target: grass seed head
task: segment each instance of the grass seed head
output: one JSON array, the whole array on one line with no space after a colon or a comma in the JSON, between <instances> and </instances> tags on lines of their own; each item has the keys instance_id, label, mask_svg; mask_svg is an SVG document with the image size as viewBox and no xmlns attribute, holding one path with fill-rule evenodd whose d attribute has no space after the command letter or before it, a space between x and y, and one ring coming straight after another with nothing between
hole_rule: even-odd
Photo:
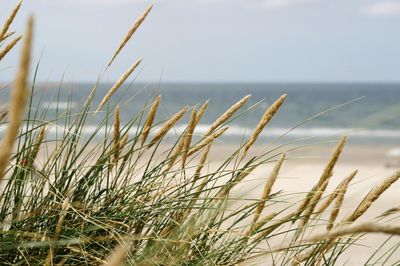
<instances>
[{"instance_id":1,"label":"grass seed head","mask_svg":"<svg viewBox=\"0 0 400 266\"><path fill-rule=\"evenodd\" d=\"M8 38L15 34L15 31L11 31L13 32L9 32L4 35L2 39L0 39L0 42L2 42Z\"/></svg>"},{"instance_id":2,"label":"grass seed head","mask_svg":"<svg viewBox=\"0 0 400 266\"><path fill-rule=\"evenodd\" d=\"M189 150L188 155L189 156L190 156L202 149L211 143L223 134L230 127L225 127L215 132L209 136L203 139L191 149Z\"/></svg>"},{"instance_id":3,"label":"grass seed head","mask_svg":"<svg viewBox=\"0 0 400 266\"><path fill-rule=\"evenodd\" d=\"M161 99L161 95L158 95L158 96L153 103L151 107L147 117L144 123L143 129L141 135L141 144L142 146L145 142L148 136L154 121Z\"/></svg>"},{"instance_id":4,"label":"grass seed head","mask_svg":"<svg viewBox=\"0 0 400 266\"><path fill-rule=\"evenodd\" d=\"M260 202L257 206L254 217L252 223L252 227L256 224L265 206L265 203L269 196L272 190L272 188L277 178L283 162L285 159L285 154L282 154L276 163L264 187L264 188Z\"/></svg>"},{"instance_id":5,"label":"grass seed head","mask_svg":"<svg viewBox=\"0 0 400 266\"><path fill-rule=\"evenodd\" d=\"M188 126L184 134L183 139L183 146L182 163L182 167L184 167L187 159L192 139L193 134L196 126L197 120L197 110L194 108L191 114L191 115Z\"/></svg>"},{"instance_id":6,"label":"grass seed head","mask_svg":"<svg viewBox=\"0 0 400 266\"><path fill-rule=\"evenodd\" d=\"M28 93L28 83L29 69L31 57L31 52L33 29L33 17L29 17L24 42L22 49L20 63L11 98L11 103L9 115L9 121L10 121L5 134L2 140L0 155L0 180L3 179L5 170L8 163L8 160L11 154L14 142L18 135L25 109Z\"/></svg>"},{"instance_id":7,"label":"grass seed head","mask_svg":"<svg viewBox=\"0 0 400 266\"><path fill-rule=\"evenodd\" d=\"M203 152L198 164L198 166L196 168L193 180L193 182L196 182L199 178L202 170L208 157L209 152L211 148L211 144L213 144L212 143L208 144Z\"/></svg>"},{"instance_id":8,"label":"grass seed head","mask_svg":"<svg viewBox=\"0 0 400 266\"><path fill-rule=\"evenodd\" d=\"M341 226L330 231L312 236L304 242L316 242L328 239L333 239L344 236L349 235L361 233L380 233L394 235L400 235L400 226L396 225L382 224L378 224L374 222L365 222L363 223L348 225Z\"/></svg>"},{"instance_id":9,"label":"grass seed head","mask_svg":"<svg viewBox=\"0 0 400 266\"><path fill-rule=\"evenodd\" d=\"M127 257L130 249L132 245L132 243L128 243L125 242L121 243L117 246L114 249L108 257L106 261L101 265L103 266L118 266L123 265L123 264Z\"/></svg>"},{"instance_id":10,"label":"grass seed head","mask_svg":"<svg viewBox=\"0 0 400 266\"><path fill-rule=\"evenodd\" d=\"M261 133L267 124L269 123L280 107L284 102L287 96L288 95L284 94L277 100L266 110L261 119L257 125L251 136L243 148L243 153L242 157L245 157L247 153L250 148L256 141L258 137Z\"/></svg>"},{"instance_id":11,"label":"grass seed head","mask_svg":"<svg viewBox=\"0 0 400 266\"><path fill-rule=\"evenodd\" d=\"M207 100L200 108L198 112L197 113L196 121L196 125L199 124L200 121L208 107L209 104L209 100Z\"/></svg>"},{"instance_id":12,"label":"grass seed head","mask_svg":"<svg viewBox=\"0 0 400 266\"><path fill-rule=\"evenodd\" d=\"M356 175L358 171L356 169L352 174L340 182L335 189L323 203L321 204L316 212L319 213L321 213L325 211L340 193L342 193L345 188L347 189L347 187Z\"/></svg>"},{"instance_id":13,"label":"grass seed head","mask_svg":"<svg viewBox=\"0 0 400 266\"><path fill-rule=\"evenodd\" d=\"M36 158L39 152L41 144L42 144L45 136L45 126L42 126L36 138L35 143L32 150L29 155L29 166L31 166Z\"/></svg>"},{"instance_id":14,"label":"grass seed head","mask_svg":"<svg viewBox=\"0 0 400 266\"><path fill-rule=\"evenodd\" d=\"M150 148L151 147L163 138L167 133L183 116L187 111L189 108L190 107L186 107L184 108L174 115L168 120L164 123L162 127L156 134L150 142L149 147Z\"/></svg>"},{"instance_id":15,"label":"grass seed head","mask_svg":"<svg viewBox=\"0 0 400 266\"><path fill-rule=\"evenodd\" d=\"M19 36L15 38L0 51L0 62L10 51L19 41L22 37L23 36Z\"/></svg>"},{"instance_id":16,"label":"grass seed head","mask_svg":"<svg viewBox=\"0 0 400 266\"><path fill-rule=\"evenodd\" d=\"M329 160L327 165L317 184L313 187L311 191L308 192L305 198L299 206L297 210L297 216L300 216L303 211L307 209L312 210L307 212L311 213L314 209L317 202L315 197L321 197L322 195L323 194L317 195L315 195L316 191L320 191L321 187L325 182L327 186L326 180L327 181L331 177L333 169L343 149L346 142L346 137L342 137L341 139L335 148L335 149ZM311 208L307 208L308 205Z\"/></svg>"},{"instance_id":17,"label":"grass seed head","mask_svg":"<svg viewBox=\"0 0 400 266\"><path fill-rule=\"evenodd\" d=\"M109 63L108 62L108 67L109 67L127 43L131 38L142 23L146 18L150 12L153 7L151 4L145 11L135 22L124 37L123 38L118 47L115 51Z\"/></svg>"},{"instance_id":18,"label":"grass seed head","mask_svg":"<svg viewBox=\"0 0 400 266\"><path fill-rule=\"evenodd\" d=\"M7 19L0 32L0 40L3 40L5 36L6 36L8 31L16 16L21 6L22 2L22 0L20 0L14 8L11 13Z\"/></svg>"},{"instance_id":19,"label":"grass seed head","mask_svg":"<svg viewBox=\"0 0 400 266\"><path fill-rule=\"evenodd\" d=\"M400 171L398 171L393 175L391 176L386 179L379 185L374 188L362 201L357 209L350 215L343 220L344 223L354 222L356 220L367 211L372 204L394 183L400 178Z\"/></svg>"},{"instance_id":20,"label":"grass seed head","mask_svg":"<svg viewBox=\"0 0 400 266\"><path fill-rule=\"evenodd\" d=\"M246 103L251 96L252 95L248 95L246 96L234 104L223 114L212 124L207 132L204 137L206 137L210 135L216 129L220 126L226 121L230 118Z\"/></svg>"},{"instance_id":21,"label":"grass seed head","mask_svg":"<svg viewBox=\"0 0 400 266\"><path fill-rule=\"evenodd\" d=\"M142 58L140 58L123 74L121 76L117 81L110 89L104 97L100 103L96 110L96 112L100 111L100 110L106 103L111 97L121 86L132 73L140 64L142 60Z\"/></svg>"}]
</instances>

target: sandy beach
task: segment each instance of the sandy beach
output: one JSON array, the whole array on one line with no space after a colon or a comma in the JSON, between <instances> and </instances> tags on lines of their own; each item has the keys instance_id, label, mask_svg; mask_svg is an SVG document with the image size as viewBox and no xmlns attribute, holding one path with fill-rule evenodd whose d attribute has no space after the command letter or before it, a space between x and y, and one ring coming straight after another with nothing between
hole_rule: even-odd
<instances>
[{"instance_id":1,"label":"sandy beach","mask_svg":"<svg viewBox=\"0 0 400 266\"><path fill-rule=\"evenodd\" d=\"M352 182L347 192L344 203L339 215L339 220L354 210L369 191L376 185L400 168L394 165L395 161L387 156L388 151L393 148L389 146L378 146L346 145L341 157L336 166L325 196L335 188L337 184L350 174L353 170L358 170L358 174ZM284 198L293 203L293 209L297 207L296 203L302 200L306 192L310 190L320 177L332 151L335 144L333 143L328 145L307 147L288 153L287 159L284 163L273 189L274 192L284 191ZM370 257L373 251L383 243L388 237L384 235L371 234L366 236L358 243L363 245L353 245L337 263L341 265L347 263L346 265L359 265ZM264 184L273 166L273 162L259 167L236 187L232 193L234 197L252 199L259 198ZM400 183L397 183L387 190L358 221L369 221L390 208L400 205ZM231 153L234 148L229 145L219 144L213 148L210 158L211 164L210 169L217 167L222 161L225 155ZM264 209L265 215L274 211L279 211L280 204ZM249 156L259 154L264 148L259 145L254 148ZM253 261L254 265L264 265L268 257ZM388 248L398 241L399 237L393 237L387 244ZM400 256L393 256L390 261L400 260ZM325 228L315 228L315 232L319 232ZM286 243L274 243L279 246ZM320 217L324 220L329 217ZM392 166L388 167L389 162ZM382 251L386 251L385 247Z\"/></svg>"}]
</instances>

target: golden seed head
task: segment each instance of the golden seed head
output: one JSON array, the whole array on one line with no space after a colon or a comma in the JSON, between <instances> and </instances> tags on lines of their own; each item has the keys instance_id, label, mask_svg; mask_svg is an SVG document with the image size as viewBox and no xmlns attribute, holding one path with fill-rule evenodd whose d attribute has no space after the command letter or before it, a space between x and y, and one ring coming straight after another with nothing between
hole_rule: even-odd
<instances>
[{"instance_id":1,"label":"golden seed head","mask_svg":"<svg viewBox=\"0 0 400 266\"><path fill-rule=\"evenodd\" d=\"M145 11L135 22L124 37L120 43L118 47L115 51L109 63L108 62L108 67L109 67L121 51L137 30L150 12L153 7L151 4Z\"/></svg>"},{"instance_id":2,"label":"golden seed head","mask_svg":"<svg viewBox=\"0 0 400 266\"><path fill-rule=\"evenodd\" d=\"M400 178L400 170L393 175L387 178L379 185L374 188L362 201L359 205L359 206L350 216L346 217L343 221L345 223L352 222L356 220L368 210L369 208L380 196L382 194L394 183Z\"/></svg>"},{"instance_id":3,"label":"golden seed head","mask_svg":"<svg viewBox=\"0 0 400 266\"><path fill-rule=\"evenodd\" d=\"M308 214L311 214L314 210L315 206L319 200L322 195L321 193L316 193L317 191L321 191L321 188L324 184L324 182L327 187L327 185L332 174L332 171L336 163L339 158L340 154L343 149L346 142L346 137L342 137L335 149L317 184L313 187L311 191L308 192L305 198L299 206L297 210L297 216L300 216L304 210L308 210ZM306 215L302 223L306 223L308 220ZM323 193L326 187L321 192ZM305 207L310 206L307 208Z\"/></svg>"},{"instance_id":4,"label":"golden seed head","mask_svg":"<svg viewBox=\"0 0 400 266\"><path fill-rule=\"evenodd\" d=\"M194 108L192 111L188 126L185 133L184 132L183 141L183 145L182 164L182 168L185 165L192 139L193 134L196 126L197 118L197 110Z\"/></svg>"},{"instance_id":5,"label":"golden seed head","mask_svg":"<svg viewBox=\"0 0 400 266\"><path fill-rule=\"evenodd\" d=\"M167 133L183 116L187 111L189 108L190 107L186 107L184 108L174 115L167 121L163 124L162 128L156 134L150 142L149 147L149 148L152 146L164 137Z\"/></svg>"},{"instance_id":6,"label":"golden seed head","mask_svg":"<svg viewBox=\"0 0 400 266\"><path fill-rule=\"evenodd\" d=\"M151 107L148 115L144 123L144 124L141 136L141 145L143 145L146 140L148 136L154 121L158 108L159 104L161 100L161 95L158 95L158 96L153 103Z\"/></svg>"},{"instance_id":7,"label":"golden seed head","mask_svg":"<svg viewBox=\"0 0 400 266\"><path fill-rule=\"evenodd\" d=\"M343 193L343 191L349 184L356 175L358 171L356 170L355 170L346 178L342 180L343 181L339 183L335 189L329 196L320 206L316 212L319 213L321 213L326 210L329 206L335 199L338 195L338 194Z\"/></svg>"},{"instance_id":8,"label":"golden seed head","mask_svg":"<svg viewBox=\"0 0 400 266\"><path fill-rule=\"evenodd\" d=\"M15 139L18 135L22 120L26 104L28 93L28 80L31 52L33 29L33 17L30 17L28 21L27 28L25 35L25 40L22 48L21 59L11 98L11 105L9 114L10 116L10 122L2 141L0 155L0 180L3 180L5 169L8 163L8 160L10 156Z\"/></svg>"},{"instance_id":9,"label":"golden seed head","mask_svg":"<svg viewBox=\"0 0 400 266\"><path fill-rule=\"evenodd\" d=\"M110 98L121 86L132 73L140 64L142 60L142 58L140 58L124 73L110 89L104 97L97 108L95 112L98 112L105 104Z\"/></svg>"},{"instance_id":10,"label":"golden seed head","mask_svg":"<svg viewBox=\"0 0 400 266\"><path fill-rule=\"evenodd\" d=\"M209 135L216 129L220 126L226 121L247 102L251 95L248 95L246 96L237 102L233 105L223 114L213 123L205 135L206 138Z\"/></svg>"},{"instance_id":11,"label":"golden seed head","mask_svg":"<svg viewBox=\"0 0 400 266\"><path fill-rule=\"evenodd\" d=\"M196 182L200 176L201 172L208 157L209 152L211 148L211 144L213 143L211 143L207 145L199 161L199 163L195 171L194 178L193 182Z\"/></svg>"},{"instance_id":12,"label":"golden seed head","mask_svg":"<svg viewBox=\"0 0 400 266\"><path fill-rule=\"evenodd\" d=\"M196 121L196 125L199 123L204 114L207 109L209 104L209 100L207 100L200 108L198 112L197 113Z\"/></svg>"},{"instance_id":13,"label":"golden seed head","mask_svg":"<svg viewBox=\"0 0 400 266\"><path fill-rule=\"evenodd\" d=\"M42 126L36 138L35 143L32 150L29 155L29 166L31 166L36 158L39 151L45 135L45 126Z\"/></svg>"},{"instance_id":14,"label":"golden seed head","mask_svg":"<svg viewBox=\"0 0 400 266\"><path fill-rule=\"evenodd\" d=\"M195 153L205 147L223 134L229 127L225 127L215 132L209 136L203 139L191 149L189 150L188 155L189 156L193 155Z\"/></svg>"},{"instance_id":15,"label":"golden seed head","mask_svg":"<svg viewBox=\"0 0 400 266\"><path fill-rule=\"evenodd\" d=\"M0 51L0 62L9 52L19 41L22 37L21 35L19 36L14 39L8 44Z\"/></svg>"},{"instance_id":16,"label":"golden seed head","mask_svg":"<svg viewBox=\"0 0 400 266\"><path fill-rule=\"evenodd\" d=\"M277 178L283 162L285 159L285 154L282 154L276 163L264 187L260 202L257 206L254 217L252 223L252 228L256 224L265 206L265 202L268 198L272 190L272 188Z\"/></svg>"},{"instance_id":17,"label":"golden seed head","mask_svg":"<svg viewBox=\"0 0 400 266\"><path fill-rule=\"evenodd\" d=\"M284 94L277 100L266 110L261 119L257 125L251 136L247 142L244 146L243 150L244 150L242 158L243 156L244 158L250 148L256 141L258 137L261 133L267 124L269 123L280 107L284 102L287 96L288 95Z\"/></svg>"},{"instance_id":18,"label":"golden seed head","mask_svg":"<svg viewBox=\"0 0 400 266\"><path fill-rule=\"evenodd\" d=\"M15 18L19 10L22 3L22 0L20 0L17 5L16 5L7 19L0 32L0 40L3 40L5 35L7 34L8 30Z\"/></svg>"}]
</instances>

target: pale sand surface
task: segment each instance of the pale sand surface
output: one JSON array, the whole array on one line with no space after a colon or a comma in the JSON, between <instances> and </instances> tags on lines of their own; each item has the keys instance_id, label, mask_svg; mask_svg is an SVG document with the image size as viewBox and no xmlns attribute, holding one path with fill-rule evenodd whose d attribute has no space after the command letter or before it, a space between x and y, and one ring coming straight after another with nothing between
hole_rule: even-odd
<instances>
[{"instance_id":1,"label":"pale sand surface","mask_svg":"<svg viewBox=\"0 0 400 266\"><path fill-rule=\"evenodd\" d=\"M327 191L331 192L341 180L358 168L358 174L353 180L345 198L344 204L339 215L340 219L354 210L366 194L376 185L395 172L399 167L385 167L389 160L386 156L387 151L392 148L388 146L365 146L347 145L344 150L341 157L336 166ZM288 198L294 203L301 201L304 197L304 193L311 189L318 180L329 158L335 144L329 145L309 147L288 153L288 160L284 162L277 181L272 192L282 190L287 194L292 194ZM374 234L366 235L359 243L366 246L352 246L335 265L342 265L347 261L346 265L362 265L377 247L383 243L387 236ZM247 179L237 186L233 193L239 197L252 198L259 198L265 181L272 169L273 162L256 169ZM392 207L400 205L400 182L395 184L380 197L373 205L358 221L366 221L373 218ZM210 157L212 164L211 169L218 165L220 160L233 148L225 145L220 145L213 148L213 152ZM393 257L386 265L393 265L394 261L400 260L400 249ZM250 264L259 265L268 265L268 257ZM279 206L266 208L264 213L268 214L274 209L279 211ZM400 237L394 237L391 243L400 243ZM257 154L261 151L262 147L256 147L253 153ZM275 245L284 245L284 243L275 243Z\"/></svg>"}]
</instances>

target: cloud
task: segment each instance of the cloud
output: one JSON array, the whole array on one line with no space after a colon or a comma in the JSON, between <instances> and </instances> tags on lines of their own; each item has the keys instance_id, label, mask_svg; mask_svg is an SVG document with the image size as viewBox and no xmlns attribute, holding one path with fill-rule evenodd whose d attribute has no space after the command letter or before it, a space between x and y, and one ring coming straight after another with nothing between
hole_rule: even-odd
<instances>
[{"instance_id":1,"label":"cloud","mask_svg":"<svg viewBox=\"0 0 400 266\"><path fill-rule=\"evenodd\" d=\"M375 17L390 16L400 15L400 2L389 1L385 1L367 6L362 9L362 13L366 15Z\"/></svg>"},{"instance_id":2,"label":"cloud","mask_svg":"<svg viewBox=\"0 0 400 266\"><path fill-rule=\"evenodd\" d=\"M287 8L295 6L308 5L318 3L321 1L319 0L263 0L263 4L265 8L275 9L280 8Z\"/></svg>"}]
</instances>

